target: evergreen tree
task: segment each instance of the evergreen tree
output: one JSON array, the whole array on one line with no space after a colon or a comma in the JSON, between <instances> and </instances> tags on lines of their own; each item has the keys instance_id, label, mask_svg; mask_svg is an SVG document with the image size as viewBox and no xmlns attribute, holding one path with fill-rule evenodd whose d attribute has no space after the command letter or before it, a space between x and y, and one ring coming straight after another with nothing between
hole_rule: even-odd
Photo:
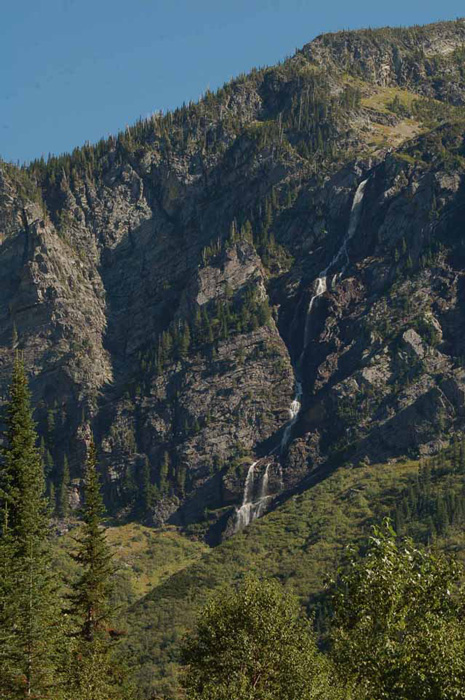
<instances>
[{"instance_id":1,"label":"evergreen tree","mask_svg":"<svg viewBox=\"0 0 465 700\"><path fill-rule=\"evenodd\" d=\"M53 482L50 482L49 485L48 498L50 511L52 516L56 515L56 493L55 486Z\"/></svg>"},{"instance_id":2,"label":"evergreen tree","mask_svg":"<svg viewBox=\"0 0 465 700\"><path fill-rule=\"evenodd\" d=\"M170 463L170 459L169 454L166 450L163 455L162 461L160 466L159 479L159 489L162 494L166 494L168 490L168 482Z\"/></svg>"},{"instance_id":3,"label":"evergreen tree","mask_svg":"<svg viewBox=\"0 0 465 700\"><path fill-rule=\"evenodd\" d=\"M55 433L55 413L54 409L50 408L47 412L47 433L49 444L53 445L54 441Z\"/></svg>"},{"instance_id":4,"label":"evergreen tree","mask_svg":"<svg viewBox=\"0 0 465 700\"><path fill-rule=\"evenodd\" d=\"M18 343L18 340L19 338L16 324L14 321L12 331L12 348L15 349Z\"/></svg>"},{"instance_id":5,"label":"evergreen tree","mask_svg":"<svg viewBox=\"0 0 465 700\"><path fill-rule=\"evenodd\" d=\"M69 514L69 496L70 474L67 456L64 455L62 471L60 479L59 490L57 496L57 514L59 518L67 518Z\"/></svg>"},{"instance_id":6,"label":"evergreen tree","mask_svg":"<svg viewBox=\"0 0 465 700\"><path fill-rule=\"evenodd\" d=\"M50 452L47 448L43 436L40 441L40 455L43 463L44 469L44 474L46 482L51 478L54 470L54 465L52 456Z\"/></svg>"},{"instance_id":7,"label":"evergreen tree","mask_svg":"<svg viewBox=\"0 0 465 700\"><path fill-rule=\"evenodd\" d=\"M177 343L177 354L180 359L185 359L188 355L190 345L191 341L191 336L189 326L187 322L183 322L178 328Z\"/></svg>"},{"instance_id":8,"label":"evergreen tree","mask_svg":"<svg viewBox=\"0 0 465 700\"><path fill-rule=\"evenodd\" d=\"M145 454L143 463L140 472L140 496L138 500L138 514L140 518L145 519L150 515L156 498L156 488L151 481L150 464L147 456Z\"/></svg>"},{"instance_id":9,"label":"evergreen tree","mask_svg":"<svg viewBox=\"0 0 465 700\"><path fill-rule=\"evenodd\" d=\"M460 448L459 465L458 470L459 468L460 473L465 473L465 439L463 436L460 443Z\"/></svg>"},{"instance_id":10,"label":"evergreen tree","mask_svg":"<svg viewBox=\"0 0 465 700\"><path fill-rule=\"evenodd\" d=\"M44 475L30 403L30 394L22 358L17 354L15 361L6 418L6 430L2 452L0 506L2 537L0 543L0 696L10 700L29 697L58 700L59 694L56 675L57 655L60 624L55 582L50 559L49 530L49 510L44 491Z\"/></svg>"},{"instance_id":11,"label":"evergreen tree","mask_svg":"<svg viewBox=\"0 0 465 700\"><path fill-rule=\"evenodd\" d=\"M186 467L183 465L179 465L176 471L176 480L178 488L181 494L183 495L185 494L186 474Z\"/></svg>"},{"instance_id":12,"label":"evergreen tree","mask_svg":"<svg viewBox=\"0 0 465 700\"><path fill-rule=\"evenodd\" d=\"M131 462L127 467L124 480L123 489L123 501L124 505L132 504L137 495L138 490L135 478L134 471L134 466Z\"/></svg>"},{"instance_id":13,"label":"evergreen tree","mask_svg":"<svg viewBox=\"0 0 465 700\"><path fill-rule=\"evenodd\" d=\"M96 464L96 450L93 441L90 446L86 468L82 532L78 540L78 550L74 557L83 571L73 586L71 597L71 614L74 626L74 641L71 662L68 672L68 684L69 700L112 700L119 697L118 688L120 682L112 661L113 646L116 633L110 629L111 608L110 603L113 568L111 554L102 525L104 510Z\"/></svg>"}]
</instances>

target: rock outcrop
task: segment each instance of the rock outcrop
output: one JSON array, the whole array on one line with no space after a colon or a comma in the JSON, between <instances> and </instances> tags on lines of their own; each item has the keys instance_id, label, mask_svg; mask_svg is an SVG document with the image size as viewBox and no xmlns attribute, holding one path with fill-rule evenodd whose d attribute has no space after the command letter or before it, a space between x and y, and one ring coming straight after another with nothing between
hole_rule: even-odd
<instances>
[{"instance_id":1,"label":"rock outcrop","mask_svg":"<svg viewBox=\"0 0 465 700\"><path fill-rule=\"evenodd\" d=\"M98 439L107 501L113 513L136 513L152 524L205 522L231 530L235 507L240 507L250 459L268 458L271 502L340 464L434 452L449 433L464 429L465 288L463 239L465 131L464 20L408 30L346 32L320 37L278 67L255 71L173 114L155 116L112 139L23 169L0 163L0 390L5 400L13 347L21 349L30 372L39 429L50 460L49 480L57 481L64 455L69 456L73 478L79 479L90 428ZM283 431L293 415L293 423L283 443Z\"/></svg>"}]
</instances>

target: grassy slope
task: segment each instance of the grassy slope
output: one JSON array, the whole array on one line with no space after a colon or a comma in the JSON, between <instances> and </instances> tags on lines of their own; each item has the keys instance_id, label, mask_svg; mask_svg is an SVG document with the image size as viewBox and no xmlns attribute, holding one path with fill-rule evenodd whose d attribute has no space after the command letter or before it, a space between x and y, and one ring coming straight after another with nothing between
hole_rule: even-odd
<instances>
[{"instance_id":1,"label":"grassy slope","mask_svg":"<svg viewBox=\"0 0 465 700\"><path fill-rule=\"evenodd\" d=\"M258 572L262 576L274 576L298 595L305 605L322 591L325 577L333 572L343 558L346 545L359 541L369 530L371 524L392 513L401 493L417 479L418 461L342 469L308 491L292 498L278 509L256 522L243 533L235 536L159 585L130 611L129 622L128 650L142 670L138 674L138 684L145 698L144 689L153 688L169 697L176 697L178 670L176 662L180 639L193 624L198 610L213 590L235 581L248 571ZM453 546L465 556L465 537L456 529L449 532L446 539L437 542L441 546ZM464 488L464 475L455 475L457 490ZM421 539L421 526L412 522L411 531ZM435 480L434 489L442 489L442 477Z\"/></svg>"},{"instance_id":2,"label":"grassy slope","mask_svg":"<svg viewBox=\"0 0 465 700\"><path fill-rule=\"evenodd\" d=\"M123 606L132 604L155 587L160 585L174 574L190 565L210 550L203 543L189 539L181 534L174 528L166 528L162 530L155 530L136 523L129 523L121 526L112 526L107 529L107 538L112 551L116 568L115 579L116 587L115 602ZM55 556L57 566L71 578L75 575L76 569L70 554L74 548L74 539L77 535L79 528L74 528L63 537L58 538Z\"/></svg>"}]
</instances>

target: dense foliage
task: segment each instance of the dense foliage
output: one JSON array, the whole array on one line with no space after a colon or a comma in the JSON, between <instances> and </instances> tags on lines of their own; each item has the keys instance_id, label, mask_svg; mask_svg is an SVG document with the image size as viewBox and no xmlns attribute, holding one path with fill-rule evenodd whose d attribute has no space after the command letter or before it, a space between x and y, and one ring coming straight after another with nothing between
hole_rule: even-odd
<instances>
[{"instance_id":1,"label":"dense foliage","mask_svg":"<svg viewBox=\"0 0 465 700\"><path fill-rule=\"evenodd\" d=\"M70 611L59 596L59 581L52 565L50 513L44 490L45 483L42 461L30 403L30 395L23 362L18 354L15 361L6 416L6 431L0 471L0 506L1 526L0 549L0 697L11 700L29 697L54 700L109 700L117 697L115 689L120 681L111 661L110 614L109 599L110 595L111 559L100 524L103 510L96 468L95 448L91 444L86 475L84 527L76 558L83 572L74 585Z\"/></svg>"},{"instance_id":2,"label":"dense foliage","mask_svg":"<svg viewBox=\"0 0 465 700\"><path fill-rule=\"evenodd\" d=\"M10 698L35 697L58 699L56 669L59 651L60 622L56 579L52 569L49 535L49 514L45 496L43 471L32 414L29 390L22 360L18 355L15 361L6 418L6 430L0 474L1 485L0 498L2 535L0 541L0 695Z\"/></svg>"},{"instance_id":3,"label":"dense foliage","mask_svg":"<svg viewBox=\"0 0 465 700\"><path fill-rule=\"evenodd\" d=\"M248 578L237 590L228 589L212 600L202 612L197 624L196 633L184 641L183 658L187 671L184 681L188 697L194 700L240 700L246 697L252 700L327 700L342 696L339 689L333 684L334 672L329 661L318 652L310 621L302 615L296 600L284 594L277 583Z\"/></svg>"},{"instance_id":4,"label":"dense foliage","mask_svg":"<svg viewBox=\"0 0 465 700\"><path fill-rule=\"evenodd\" d=\"M361 562L354 553L346 569L336 582L332 598L334 610L332 625L333 655L340 674L352 681L357 688L358 697L373 700L391 699L420 700L448 700L465 697L465 632L463 622L463 594L458 585L463 572L454 560L437 553L424 551L409 540L398 543L394 531L388 522L381 528L375 527Z\"/></svg>"},{"instance_id":5,"label":"dense foliage","mask_svg":"<svg viewBox=\"0 0 465 700\"><path fill-rule=\"evenodd\" d=\"M324 628L330 655L319 652L313 627L296 599L275 582L250 577L237 588L228 584L209 602L181 647L186 671L182 679L189 697L207 700L248 697L263 700L340 699L352 697L359 699L449 700L464 697L465 637L463 630L463 594L460 588L462 569L455 561L437 552L422 549L411 540L399 541L390 524L375 529L359 554L354 548L331 586L331 598L326 597L324 618L318 608L317 629ZM7 431L1 472L2 536L0 540L1 588L0 646L2 670L0 690L6 698L41 697L56 700L128 700L134 691L125 681L125 664L137 660L134 647L115 658L113 648L121 633L112 626L112 584L115 580L111 554L102 525L103 507L97 473L95 446L90 446L86 468L84 509L74 558L78 566L65 614L61 610L55 575L50 573L51 548L42 464L31 412L27 382L22 361L16 358L7 417ZM428 523L437 502L451 503L451 478L463 478L463 444L455 440L449 449L433 460L406 474L404 497L399 502L407 527L413 515ZM210 554L206 561L210 583L215 579L215 559ZM452 506L444 514L450 528L457 524ZM428 534L428 541L446 531L438 527ZM147 698L143 683L135 695ZM234 553L237 544L233 540L226 545ZM432 478L436 485L436 502L431 488ZM385 503L385 512L392 500L392 491ZM174 688L166 696L178 696ZM424 503L414 511L411 504Z\"/></svg>"},{"instance_id":6,"label":"dense foliage","mask_svg":"<svg viewBox=\"0 0 465 700\"><path fill-rule=\"evenodd\" d=\"M370 531L370 527L388 516L394 519L397 508L403 509L404 499L416 489L422 474L429 464L431 475L431 494L433 502L454 490L458 498L465 488L465 475L455 465L454 454L460 453L460 440L430 460L419 462L402 461L392 464L364 465L351 469L340 469L302 494L290 499L264 518L256 522L243 533L226 541L196 561L185 564L177 573L155 586L151 592L128 611L128 637L122 646L138 660L135 674L143 698L154 687L162 695L179 697L179 668L176 663L180 640L185 630L193 627L198 611L212 593L233 585L242 572L249 571L259 576L278 578L286 590L296 594L305 608L315 613L315 624L319 638L327 645L329 630L330 613L327 595L323 591L323 583L327 574L335 576L338 565L346 559L345 545L352 543L357 548ZM409 508L402 523L401 535L411 535L417 544L430 544L440 551L453 550L461 561L465 562L465 540L460 522L450 523L440 535L436 530L430 531L431 520L426 509L420 514ZM191 526L190 533L197 535L197 530Z\"/></svg>"},{"instance_id":7,"label":"dense foliage","mask_svg":"<svg viewBox=\"0 0 465 700\"><path fill-rule=\"evenodd\" d=\"M196 633L185 640L183 658L187 666L184 683L190 697L200 700L222 700L247 697L253 699L352 698L372 700L448 700L465 697L465 634L463 624L463 592L459 584L463 572L454 559L416 547L411 540L399 541L389 522L385 521L381 527L374 527L372 535L365 544L362 556L354 552L332 585L331 601L332 605L331 652L328 659L318 651L306 616L293 600L284 594L277 584L248 579L236 590L226 590L207 605L197 623Z\"/></svg>"}]
</instances>

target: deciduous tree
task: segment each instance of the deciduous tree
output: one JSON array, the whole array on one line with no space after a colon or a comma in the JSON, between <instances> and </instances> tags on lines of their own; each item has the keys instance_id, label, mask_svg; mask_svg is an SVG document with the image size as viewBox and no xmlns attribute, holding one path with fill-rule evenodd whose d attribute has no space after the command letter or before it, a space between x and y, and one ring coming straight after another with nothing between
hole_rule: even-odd
<instances>
[{"instance_id":1,"label":"deciduous tree","mask_svg":"<svg viewBox=\"0 0 465 700\"><path fill-rule=\"evenodd\" d=\"M185 641L183 656L186 666L185 685L189 698L196 700L310 700L316 699L327 700L340 696L330 681L330 663L318 652L309 620L302 615L298 605L292 597L285 595L277 583L263 582L250 578L237 590L228 590L210 602L199 617L196 632Z\"/></svg>"}]
</instances>

